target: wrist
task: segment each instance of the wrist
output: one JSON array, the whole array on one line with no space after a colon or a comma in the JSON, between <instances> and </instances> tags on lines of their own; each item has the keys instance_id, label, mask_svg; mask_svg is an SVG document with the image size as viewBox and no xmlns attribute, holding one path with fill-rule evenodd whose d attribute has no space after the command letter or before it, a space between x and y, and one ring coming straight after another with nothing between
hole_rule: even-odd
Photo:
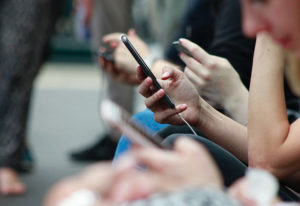
<instances>
[{"instance_id":1,"label":"wrist","mask_svg":"<svg viewBox=\"0 0 300 206\"><path fill-rule=\"evenodd\" d=\"M198 118L196 126L200 131L205 130L211 130L208 128L212 127L210 125L214 116L213 114L216 110L208 103L199 96L199 107L197 111L199 111L198 114Z\"/></svg>"},{"instance_id":2,"label":"wrist","mask_svg":"<svg viewBox=\"0 0 300 206\"><path fill-rule=\"evenodd\" d=\"M237 91L233 92L229 95L228 95L224 101L224 102L223 106L226 112L231 118L240 123L244 125L247 124L248 114L247 116L248 110L248 91L244 85L242 85Z\"/></svg>"},{"instance_id":3,"label":"wrist","mask_svg":"<svg viewBox=\"0 0 300 206\"><path fill-rule=\"evenodd\" d=\"M157 57L154 57L156 56L149 54L151 55L148 55L145 59L144 57L144 61L149 68L151 69L151 68L154 64L157 59Z\"/></svg>"}]
</instances>

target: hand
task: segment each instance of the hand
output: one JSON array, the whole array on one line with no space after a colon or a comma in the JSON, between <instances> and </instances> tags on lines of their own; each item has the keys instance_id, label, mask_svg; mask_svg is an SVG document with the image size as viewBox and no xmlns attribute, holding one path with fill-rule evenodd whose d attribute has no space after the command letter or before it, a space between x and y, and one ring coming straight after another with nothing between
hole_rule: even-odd
<instances>
[{"instance_id":1,"label":"hand","mask_svg":"<svg viewBox=\"0 0 300 206\"><path fill-rule=\"evenodd\" d=\"M103 37L103 42L110 45L114 50L115 67L121 72L125 72L129 74L136 74L136 69L137 63L135 59L132 56L126 47L122 44L120 39L121 33L112 33ZM135 30L131 29L130 29L127 34L128 38L132 43L142 58L145 58L151 55L148 46L136 35Z\"/></svg>"},{"instance_id":2,"label":"hand","mask_svg":"<svg viewBox=\"0 0 300 206\"><path fill-rule=\"evenodd\" d=\"M186 39L180 39L180 43L187 49L191 52L194 58L188 56L183 53L180 54L180 58L185 62L186 66L185 70L185 74L194 85L197 89L200 95L206 99L214 105L221 105L233 118L241 123L247 122L247 110L248 92L241 80L238 74L234 69L227 59L216 56L211 55L204 51L202 48ZM242 107L237 105L244 105ZM239 109L233 109L239 107Z\"/></svg>"},{"instance_id":3,"label":"hand","mask_svg":"<svg viewBox=\"0 0 300 206\"><path fill-rule=\"evenodd\" d=\"M220 188L223 186L223 181L220 173L215 163L205 148L197 142L189 138L180 138L175 143L174 150L163 150L152 148L142 148L134 149L129 155L137 164L145 166L146 170L144 171L146 178L152 184L148 185L154 188L148 190L157 191L155 192L167 191L169 192L188 187L200 187L204 185L211 185Z\"/></svg>"},{"instance_id":4,"label":"hand","mask_svg":"<svg viewBox=\"0 0 300 206\"><path fill-rule=\"evenodd\" d=\"M105 196L107 192L113 183L114 177L113 168L111 168L111 164L105 163L100 163L87 168L85 171L78 175L65 178L56 183L47 194L45 201L43 205L48 206L59 205L60 202L65 200L71 197L74 193L83 189L86 189L92 192L96 195Z\"/></svg>"},{"instance_id":5,"label":"hand","mask_svg":"<svg viewBox=\"0 0 300 206\"><path fill-rule=\"evenodd\" d=\"M180 39L180 43L187 49L191 52L194 58L188 56L183 53L180 53L180 58L184 61L186 65L185 72L186 75L191 81L195 86L199 92L199 94L204 96L218 104L222 104L223 101L235 90L237 86L242 87L243 85L240 79L238 73L234 69L227 59L220 57L211 55L204 51L202 48L186 39Z\"/></svg>"},{"instance_id":6,"label":"hand","mask_svg":"<svg viewBox=\"0 0 300 206\"><path fill-rule=\"evenodd\" d=\"M137 78L136 73L129 73L117 68L114 62L106 60L105 58L101 57L100 58L100 64L104 71L108 74L116 81L124 83L131 85L137 85L139 82Z\"/></svg>"},{"instance_id":7,"label":"hand","mask_svg":"<svg viewBox=\"0 0 300 206\"><path fill-rule=\"evenodd\" d=\"M204 147L192 140L187 138L181 138L175 142L174 151L169 151L152 148L140 148L136 147L113 167L108 163L101 163L93 165L80 174L72 177L67 178L57 183L49 192L45 201L45 206L55 205L69 197L77 191L81 189L87 189L93 192L100 197L99 205L114 205L147 197L153 193L168 191L168 192L188 187L196 187L204 185L212 185L216 187L222 187L223 184L221 176L216 165ZM143 165L148 168L145 170L137 170L136 165Z\"/></svg>"},{"instance_id":8,"label":"hand","mask_svg":"<svg viewBox=\"0 0 300 206\"><path fill-rule=\"evenodd\" d=\"M140 67L138 67L138 79L142 82L139 88L139 93L146 97L145 104L148 108L154 112L154 120L160 123L179 124L183 124L182 120L176 114L182 112L182 116L192 125L197 125L199 122L199 112L201 108L202 100L198 94L197 90L193 86L181 71L176 69L167 67L163 68L163 71L161 79L157 79L162 88L157 91L154 87L152 79L149 77L146 78ZM175 109L171 109L162 99L166 92L169 97L173 100L176 106Z\"/></svg>"}]
</instances>

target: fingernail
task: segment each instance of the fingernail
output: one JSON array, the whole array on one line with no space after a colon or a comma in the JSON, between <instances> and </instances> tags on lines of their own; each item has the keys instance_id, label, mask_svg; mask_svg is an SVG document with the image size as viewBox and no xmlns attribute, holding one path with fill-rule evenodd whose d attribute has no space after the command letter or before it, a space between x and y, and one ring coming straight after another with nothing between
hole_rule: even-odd
<instances>
[{"instance_id":1,"label":"fingernail","mask_svg":"<svg viewBox=\"0 0 300 206\"><path fill-rule=\"evenodd\" d=\"M181 45L183 40L183 39L181 38L178 40Z\"/></svg>"},{"instance_id":2,"label":"fingernail","mask_svg":"<svg viewBox=\"0 0 300 206\"><path fill-rule=\"evenodd\" d=\"M161 88L158 92L159 97L165 96L164 95L164 90L162 89Z\"/></svg>"},{"instance_id":3,"label":"fingernail","mask_svg":"<svg viewBox=\"0 0 300 206\"><path fill-rule=\"evenodd\" d=\"M187 108L187 105L186 104L182 104L178 106L178 109L182 110Z\"/></svg>"},{"instance_id":4,"label":"fingernail","mask_svg":"<svg viewBox=\"0 0 300 206\"><path fill-rule=\"evenodd\" d=\"M170 73L169 75L169 72L165 72L162 74L162 78L166 78L169 77Z\"/></svg>"}]
</instances>

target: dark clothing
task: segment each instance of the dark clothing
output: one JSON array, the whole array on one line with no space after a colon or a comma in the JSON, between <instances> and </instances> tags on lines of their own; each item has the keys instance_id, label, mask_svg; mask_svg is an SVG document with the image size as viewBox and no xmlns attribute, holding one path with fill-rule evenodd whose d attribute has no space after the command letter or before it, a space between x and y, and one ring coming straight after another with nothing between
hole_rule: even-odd
<instances>
[{"instance_id":1,"label":"dark clothing","mask_svg":"<svg viewBox=\"0 0 300 206\"><path fill-rule=\"evenodd\" d=\"M183 24L176 36L175 41L182 37L186 38L201 46L205 50L209 50L211 44L214 37L214 16L211 1L209 0L190 0L187 11L183 20ZM172 46L167 50L166 55L166 59L180 65L184 65L182 61L178 57L178 53L176 49Z\"/></svg>"},{"instance_id":2,"label":"dark clothing","mask_svg":"<svg viewBox=\"0 0 300 206\"><path fill-rule=\"evenodd\" d=\"M26 129L31 96L33 84L33 81L37 74L45 57L45 51L54 23L54 18L57 14L57 10L53 10L63 1L57 0L2 0L0 3L0 167L11 167L20 170L29 170L28 165L22 161L26 153Z\"/></svg>"},{"instance_id":3,"label":"dark clothing","mask_svg":"<svg viewBox=\"0 0 300 206\"><path fill-rule=\"evenodd\" d=\"M213 38L207 50L210 54L226 58L232 65L239 74L242 81L247 88L249 89L255 40L246 38L243 34L241 26L241 17L240 4L239 0L218 0L217 3L209 0L199 1L198 6L206 5L206 9L207 11L211 11L211 14L203 13L210 19L212 13L214 17L211 25L214 25ZM191 135L192 138L196 139L206 146L211 153L218 165L223 175L225 181L225 185L228 186L240 177L244 175L247 166L227 151L222 148L211 141L205 138ZM287 87L285 87L285 91L288 111L289 120L292 122L300 116L299 112L300 106L299 100L295 97ZM173 142L179 135L178 134L190 133L190 130L185 126L169 126L158 133L168 141ZM299 200L296 196L283 187L280 188L280 196L285 200ZM200 28L200 30L210 31L210 25L205 25L208 27ZM172 52L168 52L168 57L173 59ZM197 130L195 131L201 136L201 132ZM198 27L203 26L200 21ZM206 3L214 4L215 5L204 4ZM209 33L204 33L205 35L209 35ZM208 45L203 44L205 48ZM185 25L189 25L188 21ZM197 42L201 47L201 43ZM182 35L186 35L183 32ZM214 10L211 9L213 6ZM202 8L201 11L205 9ZM192 40L196 42L195 39Z\"/></svg>"},{"instance_id":4,"label":"dark clothing","mask_svg":"<svg viewBox=\"0 0 300 206\"><path fill-rule=\"evenodd\" d=\"M225 186L227 187L231 185L238 179L244 176L247 169L247 165L242 162L229 152L223 148L208 139L201 136L197 136L190 134L190 129L186 126L169 126L158 133L161 137L165 139L163 144L172 144L178 138L183 136L188 136L196 140L205 146L211 154L218 166L223 176ZM297 196L282 185L281 184L279 192L279 196L285 201L299 201L299 197ZM196 130L197 134L200 134L199 130Z\"/></svg>"}]
</instances>

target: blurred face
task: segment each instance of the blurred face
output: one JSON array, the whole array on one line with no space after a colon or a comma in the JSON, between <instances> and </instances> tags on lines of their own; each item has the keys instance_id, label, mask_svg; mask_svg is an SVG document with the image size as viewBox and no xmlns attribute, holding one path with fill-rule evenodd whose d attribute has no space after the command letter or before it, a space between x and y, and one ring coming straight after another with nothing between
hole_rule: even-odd
<instances>
[{"instance_id":1,"label":"blurred face","mask_svg":"<svg viewBox=\"0 0 300 206\"><path fill-rule=\"evenodd\" d=\"M270 34L276 42L277 42L287 49L295 52L300 59L300 0L242 0L243 20L243 29L245 34L250 37L255 37L257 33L262 32L266 32Z\"/></svg>"}]
</instances>

